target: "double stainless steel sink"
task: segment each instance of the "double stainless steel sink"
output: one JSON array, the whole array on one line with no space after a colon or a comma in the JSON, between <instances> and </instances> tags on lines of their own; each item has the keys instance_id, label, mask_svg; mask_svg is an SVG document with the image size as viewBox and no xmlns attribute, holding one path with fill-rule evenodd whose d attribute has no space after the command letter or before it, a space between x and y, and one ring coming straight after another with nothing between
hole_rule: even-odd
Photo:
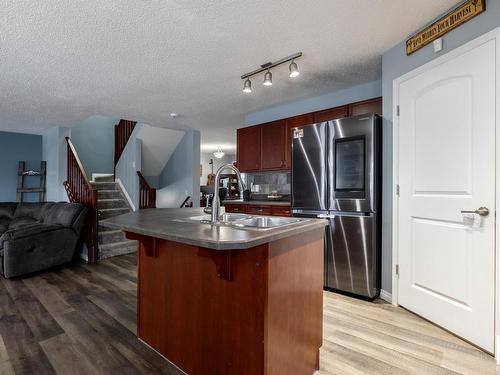
<instances>
[{"instance_id":1,"label":"double stainless steel sink","mask_svg":"<svg viewBox=\"0 0 500 375\"><path fill-rule=\"evenodd\" d=\"M276 217L262 216L239 214L235 214L225 213L220 216L218 223L212 223L210 215L205 215L189 217L187 220L193 222L197 222L207 224L231 226L237 228L263 230L277 228L308 221L309 219L298 218Z\"/></svg>"}]
</instances>

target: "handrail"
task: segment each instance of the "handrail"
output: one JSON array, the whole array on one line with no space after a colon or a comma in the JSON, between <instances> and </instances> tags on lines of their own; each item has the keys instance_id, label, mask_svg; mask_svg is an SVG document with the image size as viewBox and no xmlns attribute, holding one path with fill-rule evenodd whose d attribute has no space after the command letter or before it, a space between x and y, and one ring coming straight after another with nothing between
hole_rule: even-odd
<instances>
[{"instance_id":1,"label":"handrail","mask_svg":"<svg viewBox=\"0 0 500 375\"><path fill-rule=\"evenodd\" d=\"M92 185L91 185L89 180L82 163L70 138L71 137L65 137L67 143L69 148L74 156L75 159L78 167L80 170L86 184L90 189L93 189Z\"/></svg>"},{"instance_id":2,"label":"handrail","mask_svg":"<svg viewBox=\"0 0 500 375\"><path fill-rule=\"evenodd\" d=\"M156 189L151 187L140 171L137 171L137 175L139 176L139 209L152 208L156 208Z\"/></svg>"},{"instance_id":3,"label":"handrail","mask_svg":"<svg viewBox=\"0 0 500 375\"><path fill-rule=\"evenodd\" d=\"M86 243L88 251L88 262L93 263L97 261L99 256L98 251L98 214L97 205L98 199L97 194L97 190L93 188L86 174L80 159L70 138L66 136L67 148L67 180L63 183L70 201L81 204L89 209L90 215L87 231Z\"/></svg>"},{"instance_id":4,"label":"handrail","mask_svg":"<svg viewBox=\"0 0 500 375\"><path fill-rule=\"evenodd\" d=\"M187 196L186 198L181 205L180 208L188 207L192 207L192 201L190 205L187 204L188 202L191 198L191 196Z\"/></svg>"}]
</instances>

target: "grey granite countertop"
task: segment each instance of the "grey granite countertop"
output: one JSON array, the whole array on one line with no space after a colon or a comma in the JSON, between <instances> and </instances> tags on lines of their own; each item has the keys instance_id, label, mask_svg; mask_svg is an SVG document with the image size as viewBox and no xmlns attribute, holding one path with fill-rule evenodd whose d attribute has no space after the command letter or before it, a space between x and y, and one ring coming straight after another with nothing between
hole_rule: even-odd
<instances>
[{"instance_id":1,"label":"grey granite countertop","mask_svg":"<svg viewBox=\"0 0 500 375\"><path fill-rule=\"evenodd\" d=\"M292 202L288 201L282 201L262 200L252 200L248 201L238 200L224 200L223 203L224 205L231 204L239 204L258 205L262 205L283 206L290 206Z\"/></svg>"},{"instance_id":2,"label":"grey granite countertop","mask_svg":"<svg viewBox=\"0 0 500 375\"><path fill-rule=\"evenodd\" d=\"M285 226L266 230L256 230L240 229L228 226L206 224L193 221L184 221L189 217L205 215L202 208L176 208L172 209L146 209L114 217L103 221L102 224L130 232L191 245L219 250L240 249L245 249L288 237L326 226L328 222L324 220L314 219Z\"/></svg>"}]
</instances>

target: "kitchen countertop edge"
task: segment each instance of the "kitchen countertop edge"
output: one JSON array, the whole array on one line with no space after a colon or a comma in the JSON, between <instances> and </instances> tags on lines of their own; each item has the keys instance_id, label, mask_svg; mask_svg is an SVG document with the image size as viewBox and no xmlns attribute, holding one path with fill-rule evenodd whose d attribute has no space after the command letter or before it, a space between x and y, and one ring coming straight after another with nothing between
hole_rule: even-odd
<instances>
[{"instance_id":1,"label":"kitchen countertop edge","mask_svg":"<svg viewBox=\"0 0 500 375\"><path fill-rule=\"evenodd\" d=\"M283 227L274 228L267 230L256 230L240 229L231 227L231 229L240 233L245 232L249 235L247 239L223 240L195 237L191 235L175 234L175 228L171 228L164 230L149 230L147 224L141 225L128 224L122 221L131 215L137 214L137 212L131 213L104 220L102 224L129 232L150 237L216 250L243 250L306 232L311 230L323 228L329 223L325 220L315 219L299 224L293 224ZM179 225L191 225L195 229L203 228L211 224L206 224L175 221L175 216L167 217L163 220L172 223L172 227ZM189 209L180 209L185 211Z\"/></svg>"}]
</instances>

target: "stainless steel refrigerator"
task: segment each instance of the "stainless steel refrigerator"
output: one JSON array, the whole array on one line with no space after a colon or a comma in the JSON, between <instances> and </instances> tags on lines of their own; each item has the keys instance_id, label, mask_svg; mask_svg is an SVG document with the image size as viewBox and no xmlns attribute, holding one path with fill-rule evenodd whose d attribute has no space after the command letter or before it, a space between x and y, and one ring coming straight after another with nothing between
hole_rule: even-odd
<instances>
[{"instance_id":1,"label":"stainless steel refrigerator","mask_svg":"<svg viewBox=\"0 0 500 375\"><path fill-rule=\"evenodd\" d=\"M378 297L380 290L381 218L381 120L379 116L371 114L303 126L292 129L292 211L294 216L324 218L329 220L325 238L325 287L347 293L372 299Z\"/></svg>"}]
</instances>

